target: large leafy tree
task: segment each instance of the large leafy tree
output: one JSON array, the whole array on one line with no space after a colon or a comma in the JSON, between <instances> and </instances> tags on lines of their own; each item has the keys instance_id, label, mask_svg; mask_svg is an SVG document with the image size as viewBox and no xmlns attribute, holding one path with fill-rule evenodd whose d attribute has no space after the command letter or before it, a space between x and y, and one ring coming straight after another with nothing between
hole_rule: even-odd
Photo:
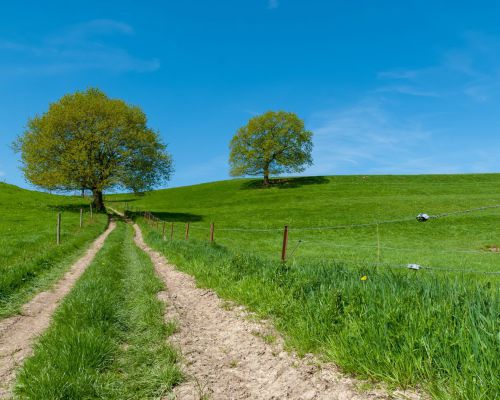
<instances>
[{"instance_id":1,"label":"large leafy tree","mask_svg":"<svg viewBox=\"0 0 500 400\"><path fill-rule=\"evenodd\" d=\"M50 105L48 111L29 120L25 133L18 138L13 147L21 152L22 166L26 179L34 185L51 190L62 190L87 189L92 191L94 205L97 210L104 210L103 191L111 189L121 188L138 192L146 190L169 179L172 171L171 158L157 133L148 127L146 115L139 107L129 105L122 100L109 98L99 89L88 89L87 91L66 95L57 102Z\"/></svg>"},{"instance_id":2,"label":"large leafy tree","mask_svg":"<svg viewBox=\"0 0 500 400\"><path fill-rule=\"evenodd\" d=\"M230 146L230 172L232 176L263 175L265 187L269 185L269 175L274 174L301 172L308 166L312 164L312 132L306 130L303 121L295 113L280 111L276 112L270 111L261 115L251 118L246 126L241 127L231 141Z\"/></svg>"}]
</instances>

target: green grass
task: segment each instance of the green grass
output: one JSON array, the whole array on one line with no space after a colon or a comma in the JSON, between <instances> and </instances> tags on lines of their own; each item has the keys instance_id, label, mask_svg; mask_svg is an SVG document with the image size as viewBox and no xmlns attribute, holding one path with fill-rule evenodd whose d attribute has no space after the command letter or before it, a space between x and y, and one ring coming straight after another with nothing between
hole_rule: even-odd
<instances>
[{"instance_id":1,"label":"green grass","mask_svg":"<svg viewBox=\"0 0 500 400\"><path fill-rule=\"evenodd\" d=\"M491 273L500 272L500 253L490 252L489 247L500 247L500 208L455 215L420 223L413 218L422 211L432 215L500 204L500 174L478 175L390 176L343 176L293 179L269 189L260 188L255 180L234 180L151 192L143 196L119 195L107 198L114 207L124 209L123 200L136 210L147 210L163 220L174 222L175 234L173 243L163 242L157 232L138 218L148 231L147 240L184 270L194 275L202 285L215 288L221 296L246 304L260 314L271 318L286 337L288 345L300 352L312 351L341 365L346 371L395 386L422 387L437 399L491 399L500 398L498 372L500 368L500 276ZM290 225L289 261L285 267L279 262L282 239L282 226ZM210 222L215 222L216 247L207 245ZM412 271L400 267L413 263L445 271L426 270ZM304 229L369 223L370 226L335 229ZM182 241L187 220L191 225L189 242ZM405 220L400 222L382 223L390 220Z\"/></svg>"},{"instance_id":2,"label":"green grass","mask_svg":"<svg viewBox=\"0 0 500 400\"><path fill-rule=\"evenodd\" d=\"M20 399L86 399L95 398L118 399L136 399L161 398L169 393L173 385L182 378L176 363L177 355L165 340L172 330L172 325L166 326L163 321L164 306L156 297L158 291L163 289L162 283L155 275L149 258L133 244L131 227L120 223L94 261L56 312L52 325L35 346L34 355L26 361L18 377L15 393Z\"/></svg>"},{"instance_id":3,"label":"green grass","mask_svg":"<svg viewBox=\"0 0 500 400\"><path fill-rule=\"evenodd\" d=\"M13 186L0 183L0 317L11 315L19 311L20 306L36 293L47 288L58 279L95 238L103 231L107 223L107 215L95 215L93 221L86 213L83 228L79 229L79 208L83 207L87 210L89 204L80 198L64 196L58 196L25 190ZM56 220L58 210L62 212L61 245L57 246L55 242Z\"/></svg>"},{"instance_id":4,"label":"green grass","mask_svg":"<svg viewBox=\"0 0 500 400\"><path fill-rule=\"evenodd\" d=\"M289 249L293 259L300 261L316 259L335 261L384 263L392 265L404 265L411 263L438 268L471 269L481 271L500 271L500 253L488 251L488 246L500 246L500 237L497 228L500 224L500 208L452 216L421 223L414 218L421 211L432 215L500 203L500 174L475 175L371 176L337 176L292 180L287 184L267 189L256 187L254 180L233 180L150 192L141 197L121 195L107 197L114 205L123 209L121 201L128 200L131 207L151 211L165 221L174 221L175 238L183 238L185 221L191 221L190 237L208 241L210 223L215 221L215 237L218 244L240 251L248 251L270 259L280 259L282 232L284 224L290 225ZM307 230L302 228L360 224L399 219L408 219L399 223L379 224L379 240L376 225L355 228ZM255 229L274 229L269 231L223 230L230 228ZM380 242L380 256L377 248Z\"/></svg>"},{"instance_id":5,"label":"green grass","mask_svg":"<svg viewBox=\"0 0 500 400\"><path fill-rule=\"evenodd\" d=\"M435 398L455 400L494 399L500 397L500 337L499 333L500 297L497 290L493 295L491 284L479 282L472 277L454 276L447 278L434 274L417 275L414 271L375 268L358 264L333 264L316 261L287 265L197 241L163 241L160 235L143 222L143 229L148 232L146 239L153 247L162 252L181 269L195 276L199 285L215 289L221 296L245 304L264 317L271 318L277 327L285 336L288 346L302 353L314 352L338 364L346 371L365 378L386 382L393 387L421 387ZM365 275L369 278L365 281L359 279Z\"/></svg>"}]
</instances>

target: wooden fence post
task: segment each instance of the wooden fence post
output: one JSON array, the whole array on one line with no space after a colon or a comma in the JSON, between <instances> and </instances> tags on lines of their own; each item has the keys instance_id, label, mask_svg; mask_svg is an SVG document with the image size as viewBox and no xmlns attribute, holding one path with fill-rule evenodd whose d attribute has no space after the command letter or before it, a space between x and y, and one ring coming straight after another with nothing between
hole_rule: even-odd
<instances>
[{"instance_id":1,"label":"wooden fence post","mask_svg":"<svg viewBox=\"0 0 500 400\"><path fill-rule=\"evenodd\" d=\"M57 224L56 239L57 245L60 245L60 241L61 237L60 238L61 230L61 213L59 212L57 216Z\"/></svg>"},{"instance_id":2,"label":"wooden fence post","mask_svg":"<svg viewBox=\"0 0 500 400\"><path fill-rule=\"evenodd\" d=\"M171 226L170 237L171 242L173 240L174 228L174 222L171 222Z\"/></svg>"},{"instance_id":3,"label":"wooden fence post","mask_svg":"<svg viewBox=\"0 0 500 400\"><path fill-rule=\"evenodd\" d=\"M380 239L379 230L379 226L378 222L376 226L377 242L377 263L380 263Z\"/></svg>"},{"instance_id":4,"label":"wooden fence post","mask_svg":"<svg viewBox=\"0 0 500 400\"><path fill-rule=\"evenodd\" d=\"M165 233L166 223L167 222L163 221L162 234L162 238L164 242L166 239Z\"/></svg>"},{"instance_id":5,"label":"wooden fence post","mask_svg":"<svg viewBox=\"0 0 500 400\"><path fill-rule=\"evenodd\" d=\"M282 262L286 262L286 257L288 238L288 225L285 225L284 229L283 238L282 252L281 256L281 260Z\"/></svg>"},{"instance_id":6,"label":"wooden fence post","mask_svg":"<svg viewBox=\"0 0 500 400\"><path fill-rule=\"evenodd\" d=\"M212 221L210 228L210 243L214 244L214 224Z\"/></svg>"},{"instance_id":7,"label":"wooden fence post","mask_svg":"<svg viewBox=\"0 0 500 400\"><path fill-rule=\"evenodd\" d=\"M189 238L189 230L190 224L188 221L186 224L185 236L185 240L188 240Z\"/></svg>"},{"instance_id":8,"label":"wooden fence post","mask_svg":"<svg viewBox=\"0 0 500 400\"><path fill-rule=\"evenodd\" d=\"M83 208L81 208L80 211L80 225L79 225L81 229L83 226Z\"/></svg>"},{"instance_id":9,"label":"wooden fence post","mask_svg":"<svg viewBox=\"0 0 500 400\"><path fill-rule=\"evenodd\" d=\"M93 210L92 203L90 203L90 219L93 220Z\"/></svg>"}]
</instances>

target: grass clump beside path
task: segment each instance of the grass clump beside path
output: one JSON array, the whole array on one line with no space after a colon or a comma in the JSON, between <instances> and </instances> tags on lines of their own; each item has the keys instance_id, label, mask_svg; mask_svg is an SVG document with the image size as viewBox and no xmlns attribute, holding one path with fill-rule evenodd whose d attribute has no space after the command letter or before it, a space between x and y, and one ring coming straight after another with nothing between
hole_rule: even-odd
<instances>
[{"instance_id":1,"label":"grass clump beside path","mask_svg":"<svg viewBox=\"0 0 500 400\"><path fill-rule=\"evenodd\" d=\"M84 216L84 227L79 229L79 208L88 209L88 203L79 198L53 195L20 189L14 186L0 183L0 318L19 312L20 306L38 291L45 289L60 278L63 274L97 236L104 231L107 223L107 214L95 214L91 221L87 211ZM58 211L62 212L61 246L56 245L56 219Z\"/></svg>"},{"instance_id":2,"label":"grass clump beside path","mask_svg":"<svg viewBox=\"0 0 500 400\"><path fill-rule=\"evenodd\" d=\"M295 263L287 265L242 253L238 254L218 245L212 246L198 240L165 242L157 231L142 223L146 239L151 246L162 252L181 269L195 276L201 285L215 289L221 296L245 304L263 316L271 318L285 336L289 345L300 352L315 352L339 364L345 371L355 373L362 377L386 382L396 387L421 387L437 399L485 400L500 398L500 338L498 330L500 323L500 296L495 282L478 281L469 275L453 274L449 276L434 273L369 267L357 262L349 265L319 262Z\"/></svg>"},{"instance_id":3,"label":"grass clump beside path","mask_svg":"<svg viewBox=\"0 0 500 400\"><path fill-rule=\"evenodd\" d=\"M21 399L84 399L95 398L118 399L136 399L159 398L169 393L173 385L181 379L181 373L176 365L177 353L165 342L171 330L163 323L164 306L156 296L163 287L161 282L155 275L149 258L133 244L132 228L120 222L117 228L109 237L103 248L56 312L52 325L35 346L34 355L26 361L18 377L14 393Z\"/></svg>"}]
</instances>

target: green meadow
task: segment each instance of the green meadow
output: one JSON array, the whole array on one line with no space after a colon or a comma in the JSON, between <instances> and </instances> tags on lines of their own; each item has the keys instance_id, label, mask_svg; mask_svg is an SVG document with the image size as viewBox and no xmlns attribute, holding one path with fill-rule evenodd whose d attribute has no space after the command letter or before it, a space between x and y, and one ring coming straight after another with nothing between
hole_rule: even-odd
<instances>
[{"instance_id":1,"label":"green meadow","mask_svg":"<svg viewBox=\"0 0 500 400\"><path fill-rule=\"evenodd\" d=\"M289 347L301 353L312 352L325 360L334 361L346 372L393 387L412 388L425 391L437 399L492 399L500 397L500 333L499 255L495 250L499 244L500 208L475 209L499 204L500 174L485 175L379 176L347 176L289 179L265 189L255 180L234 180L156 191L138 197L129 195L108 196L108 204L117 209L125 209L140 222L151 245L162 252L181 269L195 276L199 285L215 289L221 296L244 304L263 317L271 319L284 336ZM290 227L289 257L286 264L279 262L284 224ZM163 222L151 224L143 218L143 211L149 211L166 223L166 241L162 236ZM454 213L422 223L414 219L421 211L433 216ZM215 244L208 244L210 222L215 222ZM428 269L410 270L405 266L414 262ZM190 224L190 241L184 240L186 222ZM170 226L174 222L174 240L170 241Z\"/></svg>"},{"instance_id":2,"label":"green meadow","mask_svg":"<svg viewBox=\"0 0 500 400\"><path fill-rule=\"evenodd\" d=\"M199 285L214 289L222 297L246 305L260 316L271 320L286 340L288 348L302 354L312 352L322 360L336 362L344 371L390 389L405 388L427 392L434 399L490 400L500 397L500 271L499 202L500 174L478 175L391 176L351 176L288 178L263 189L258 180L240 179L150 192L139 196L124 194L107 196L107 206L127 213L140 224L150 245L163 253L182 270L195 276ZM182 377L177 365L178 356L165 340L176 326L163 323L163 304L156 299L156 293L164 287L154 275L149 258L134 246L131 227L120 222L102 250L57 311L50 329L37 341L34 354L21 368L15 389L18 398L157 398L167 395ZM107 214L85 215L84 227L79 229L79 209L89 203L78 197L51 195L0 185L0 251L0 315L10 315L39 290L50 287L107 226ZM280 262L284 225L290 227L287 263ZM56 213L62 212L62 244L55 245ZM422 211L436 218L420 223L415 217ZM210 224L215 223L215 243L209 243ZM153 223L142 217L147 210L159 219ZM409 262L421 265L421 270L407 269ZM185 224L189 223L189 240L185 240Z\"/></svg>"},{"instance_id":3,"label":"green meadow","mask_svg":"<svg viewBox=\"0 0 500 400\"><path fill-rule=\"evenodd\" d=\"M103 232L107 224L107 216L102 214L94 214L92 221L89 214L89 202L78 197L58 196L32 191L24 190L14 186L0 183L0 318L19 311L20 306L39 291L47 288L59 278L98 235ZM62 213L61 236L61 246L56 245L56 224L58 211ZM85 208L83 229L79 227L79 208Z\"/></svg>"},{"instance_id":4,"label":"green meadow","mask_svg":"<svg viewBox=\"0 0 500 400\"><path fill-rule=\"evenodd\" d=\"M415 217L422 212L432 215L469 210L485 206L500 205L500 175L496 174L480 175L369 176L308 177L288 180L269 189L261 188L257 180L232 180L151 192L141 197L127 195L109 196L108 201L123 210L126 206L119 201L127 200L130 208L150 211L162 220L174 222L174 235L178 240L184 237L186 221L190 221L190 238L208 241L210 223L215 222L215 242L238 252L247 252L271 259L280 259L284 224L289 226L289 259L300 261L318 259L322 260L387 264L395 267L411 263L442 269L471 270L482 272L500 271L500 252L490 251L500 246L500 207L439 218L423 223L417 222ZM170 238L170 225L167 229Z\"/></svg>"}]
</instances>

